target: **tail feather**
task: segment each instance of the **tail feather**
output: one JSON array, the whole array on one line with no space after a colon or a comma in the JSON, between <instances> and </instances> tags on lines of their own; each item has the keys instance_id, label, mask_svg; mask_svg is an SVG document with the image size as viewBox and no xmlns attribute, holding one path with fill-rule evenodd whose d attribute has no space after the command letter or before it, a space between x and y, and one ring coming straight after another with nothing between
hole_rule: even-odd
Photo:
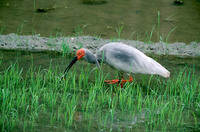
<instances>
[{"instance_id":1,"label":"tail feather","mask_svg":"<svg viewBox=\"0 0 200 132\"><path fill-rule=\"evenodd\" d=\"M157 74L166 78L168 78L170 76L170 72L162 66L162 65L155 61L156 63L154 64L156 64L155 68L155 72L154 70L155 74Z\"/></svg>"},{"instance_id":2,"label":"tail feather","mask_svg":"<svg viewBox=\"0 0 200 132\"><path fill-rule=\"evenodd\" d=\"M160 75L166 78L168 78L170 76L170 72L163 67L164 69L161 73L160 71Z\"/></svg>"},{"instance_id":3,"label":"tail feather","mask_svg":"<svg viewBox=\"0 0 200 132\"><path fill-rule=\"evenodd\" d=\"M145 67L147 73L152 74L156 74L164 77L167 78L170 76L170 72L166 69L160 64L151 58L150 58L148 62L147 61L144 63Z\"/></svg>"}]
</instances>

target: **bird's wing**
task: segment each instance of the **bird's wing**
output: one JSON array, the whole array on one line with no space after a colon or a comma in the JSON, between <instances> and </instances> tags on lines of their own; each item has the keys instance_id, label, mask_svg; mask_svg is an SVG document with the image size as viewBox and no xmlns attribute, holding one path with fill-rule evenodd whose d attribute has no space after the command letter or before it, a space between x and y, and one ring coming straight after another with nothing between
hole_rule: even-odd
<instances>
[{"instance_id":1,"label":"bird's wing","mask_svg":"<svg viewBox=\"0 0 200 132\"><path fill-rule=\"evenodd\" d=\"M98 59L102 58L104 59L103 61L110 66L115 68L121 71L129 73L131 72L134 73L153 74L157 74L165 77L169 76L169 71L168 71L157 62L151 58L147 56L143 53L135 48L121 43L110 43L100 48L100 53L98 57L97 57Z\"/></svg>"}]
</instances>

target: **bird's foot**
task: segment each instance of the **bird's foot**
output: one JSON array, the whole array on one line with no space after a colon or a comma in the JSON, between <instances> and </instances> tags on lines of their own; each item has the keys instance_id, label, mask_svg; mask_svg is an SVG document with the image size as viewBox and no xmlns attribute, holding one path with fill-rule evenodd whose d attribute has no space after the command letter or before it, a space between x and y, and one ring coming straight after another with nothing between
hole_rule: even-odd
<instances>
[{"instance_id":1,"label":"bird's foot","mask_svg":"<svg viewBox=\"0 0 200 132\"><path fill-rule=\"evenodd\" d=\"M129 75L129 80L122 79L124 78L122 76L121 79L107 80L104 81L107 82L109 84L113 84L117 83L118 86L120 83L122 89L123 87L123 83L126 82L132 82L133 80L134 79L130 76Z\"/></svg>"},{"instance_id":2,"label":"bird's foot","mask_svg":"<svg viewBox=\"0 0 200 132\"><path fill-rule=\"evenodd\" d=\"M109 84L113 84L118 83L119 85L120 81L119 79L115 79L113 80L106 80L103 82L107 82Z\"/></svg>"},{"instance_id":3,"label":"bird's foot","mask_svg":"<svg viewBox=\"0 0 200 132\"><path fill-rule=\"evenodd\" d=\"M132 82L133 80L132 76L129 75L129 80L122 79L121 81L122 83L125 82Z\"/></svg>"},{"instance_id":4,"label":"bird's foot","mask_svg":"<svg viewBox=\"0 0 200 132\"><path fill-rule=\"evenodd\" d=\"M107 82L109 84L113 84L117 83L117 85L118 87L120 83L122 89L123 87L123 83L121 79L115 79L113 80L105 80L105 82Z\"/></svg>"},{"instance_id":5,"label":"bird's foot","mask_svg":"<svg viewBox=\"0 0 200 132\"><path fill-rule=\"evenodd\" d=\"M133 79L129 74L129 80L126 80L122 78L120 85L121 85L121 88L123 88L123 83L128 82L132 82L133 80Z\"/></svg>"}]
</instances>

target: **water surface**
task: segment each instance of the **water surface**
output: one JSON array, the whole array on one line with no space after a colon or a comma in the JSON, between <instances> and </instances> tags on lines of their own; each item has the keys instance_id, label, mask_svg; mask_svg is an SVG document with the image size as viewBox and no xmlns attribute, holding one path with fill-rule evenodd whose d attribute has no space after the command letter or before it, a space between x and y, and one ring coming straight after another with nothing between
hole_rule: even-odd
<instances>
[{"instance_id":1,"label":"water surface","mask_svg":"<svg viewBox=\"0 0 200 132\"><path fill-rule=\"evenodd\" d=\"M19 64L19 69L23 68L24 73L32 66L38 68L45 69L49 69L50 65L54 67L59 67L61 73L62 73L74 57L71 55L67 57L68 56L63 56L57 53L52 53L54 52L49 53L35 52L28 52L12 51L0 50L0 56L2 59L1 65L0 67L0 71L6 70L10 65L15 63ZM150 56L161 64L167 69L170 71L171 75L178 72L182 69L185 68L186 70L191 68L195 68L195 74L200 77L200 57L182 57L172 56L168 56L148 55ZM78 74L81 68L81 67L86 68L88 64L89 63L83 60L85 59L80 59L82 60L77 61L72 68L73 69L75 68L78 72ZM103 65L103 70L106 74L107 73L111 72L111 74L115 74L115 70L106 65ZM94 64L90 64L90 66L91 70L96 67Z\"/></svg>"},{"instance_id":2,"label":"water surface","mask_svg":"<svg viewBox=\"0 0 200 132\"><path fill-rule=\"evenodd\" d=\"M29 1L9 0L0 0L0 25L2 30L4 25L5 27L2 34L15 33L28 35L29 34L40 34L43 36L49 37L51 34L56 35L60 34L67 36L74 36L78 31L78 35L91 35L100 36L104 38L109 38L118 37L116 29L120 29L124 24L124 27L119 37L126 39L133 39L146 41L148 40L152 29L155 25L152 38L153 41L159 41L161 36L163 41L165 41L169 33L176 27L176 28L170 35L168 41L171 42L177 42L176 41L188 43L192 41L200 41L200 0L192 0L184 1L184 4L180 5L176 5L173 0L156 0L152 1L140 0L68 0L45 0L41 1L33 0ZM160 14L159 21L159 27L158 24L158 10ZM83 33L80 32L84 26Z\"/></svg>"}]
</instances>

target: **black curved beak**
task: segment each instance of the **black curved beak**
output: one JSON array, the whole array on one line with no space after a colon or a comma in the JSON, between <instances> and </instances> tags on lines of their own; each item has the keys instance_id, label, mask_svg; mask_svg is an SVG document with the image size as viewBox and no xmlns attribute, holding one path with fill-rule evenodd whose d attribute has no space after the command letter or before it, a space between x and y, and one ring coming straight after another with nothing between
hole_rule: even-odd
<instances>
[{"instance_id":1,"label":"black curved beak","mask_svg":"<svg viewBox=\"0 0 200 132\"><path fill-rule=\"evenodd\" d=\"M79 57L75 56L71 62L67 67L64 72L64 76L60 77L62 78L65 77L68 72L73 65L78 59L77 58Z\"/></svg>"},{"instance_id":2,"label":"black curved beak","mask_svg":"<svg viewBox=\"0 0 200 132\"><path fill-rule=\"evenodd\" d=\"M75 56L71 62L65 70L64 73L65 75L70 69L77 60L77 56Z\"/></svg>"}]
</instances>

